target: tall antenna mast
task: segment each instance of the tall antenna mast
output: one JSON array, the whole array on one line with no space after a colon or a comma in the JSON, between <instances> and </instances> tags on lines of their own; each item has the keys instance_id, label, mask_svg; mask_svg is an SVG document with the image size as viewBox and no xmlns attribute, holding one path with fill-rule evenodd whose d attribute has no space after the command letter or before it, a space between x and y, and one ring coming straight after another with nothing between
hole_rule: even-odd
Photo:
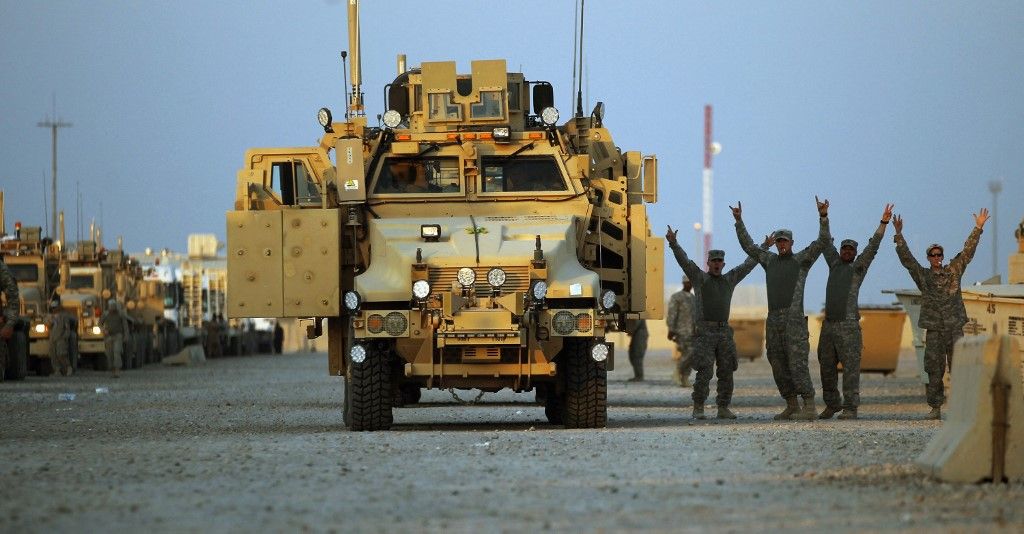
<instances>
[{"instance_id":1,"label":"tall antenna mast","mask_svg":"<svg viewBox=\"0 0 1024 534\"><path fill-rule=\"evenodd\" d=\"M713 189L713 175L712 166L713 156L717 149L717 144L712 141L712 107L709 103L704 109L704 156L702 182L702 209L703 213L702 226L704 233L704 239L703 260L706 265L709 251L712 243L713 221Z\"/></svg>"},{"instance_id":2,"label":"tall antenna mast","mask_svg":"<svg viewBox=\"0 0 1024 534\"><path fill-rule=\"evenodd\" d=\"M348 9L349 53L351 57L350 80L352 88L348 109L350 116L365 116L363 101L363 95L361 91L361 67L359 13L358 0L348 0Z\"/></svg>"},{"instance_id":3,"label":"tall antenna mast","mask_svg":"<svg viewBox=\"0 0 1024 534\"><path fill-rule=\"evenodd\" d=\"M583 63L584 22L584 16L585 0L580 0L579 19L579 39L578 69L579 75L577 85L577 96L576 117L583 117L582 95Z\"/></svg>"},{"instance_id":4,"label":"tall antenna mast","mask_svg":"<svg viewBox=\"0 0 1024 534\"><path fill-rule=\"evenodd\" d=\"M62 128L70 127L74 124L56 118L55 103L55 96L54 99L54 121L48 117L43 121L36 124L39 127L51 128L52 146L52 178L51 195L52 217L52 228L57 228L57 152L57 129Z\"/></svg>"}]
</instances>

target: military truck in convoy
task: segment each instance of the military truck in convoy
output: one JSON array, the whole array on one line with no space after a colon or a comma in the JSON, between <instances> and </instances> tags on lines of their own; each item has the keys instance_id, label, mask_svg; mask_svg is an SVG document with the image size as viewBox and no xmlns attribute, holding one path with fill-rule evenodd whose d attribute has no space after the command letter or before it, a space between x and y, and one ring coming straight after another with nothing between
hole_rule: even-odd
<instances>
[{"instance_id":1,"label":"military truck in convoy","mask_svg":"<svg viewBox=\"0 0 1024 534\"><path fill-rule=\"evenodd\" d=\"M345 121L335 121L326 107L318 113L324 134L317 147L248 150L238 175L234 209L227 214L230 317L310 317L309 337L327 334L329 372L344 377L344 423L352 430L381 430L392 426L392 408L417 402L423 388L534 391L550 422L573 428L605 427L607 371L614 367L614 348L605 335L622 328L627 320L661 318L663 303L663 240L651 233L645 205L657 199L657 158L619 150L605 124L603 103L586 116L579 104L574 116L560 125L552 85L508 70L505 60L473 61L468 73L458 74L455 61L427 62L408 70L401 55L397 77L385 87L388 105L380 126L369 127L363 108L360 76L357 2L349 2L351 90Z\"/></svg>"}]
</instances>

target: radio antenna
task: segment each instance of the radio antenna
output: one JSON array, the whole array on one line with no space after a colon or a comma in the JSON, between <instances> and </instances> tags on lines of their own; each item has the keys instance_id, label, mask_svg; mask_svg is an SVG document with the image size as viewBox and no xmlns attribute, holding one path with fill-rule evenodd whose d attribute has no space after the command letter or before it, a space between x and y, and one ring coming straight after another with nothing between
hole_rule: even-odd
<instances>
[{"instance_id":1,"label":"radio antenna","mask_svg":"<svg viewBox=\"0 0 1024 534\"><path fill-rule=\"evenodd\" d=\"M340 56L342 61L343 71L343 77L345 80L343 84L345 96L345 116L346 122L350 118L349 98L349 94L347 82L348 77L346 60L347 56L347 51L341 51Z\"/></svg>"},{"instance_id":2,"label":"radio antenna","mask_svg":"<svg viewBox=\"0 0 1024 534\"><path fill-rule=\"evenodd\" d=\"M585 0L580 0L579 19L579 36L578 47L579 51L578 58L578 69L579 75L577 83L577 88L576 117L583 117L582 94L583 51L584 35L584 22Z\"/></svg>"},{"instance_id":3,"label":"radio antenna","mask_svg":"<svg viewBox=\"0 0 1024 534\"><path fill-rule=\"evenodd\" d=\"M573 47L572 68L572 82L571 87L576 87L577 71L577 51L579 28L576 22L579 16L579 0L574 3L574 14L573 18L574 26ZM572 104L570 104L570 109L572 108Z\"/></svg>"}]
</instances>

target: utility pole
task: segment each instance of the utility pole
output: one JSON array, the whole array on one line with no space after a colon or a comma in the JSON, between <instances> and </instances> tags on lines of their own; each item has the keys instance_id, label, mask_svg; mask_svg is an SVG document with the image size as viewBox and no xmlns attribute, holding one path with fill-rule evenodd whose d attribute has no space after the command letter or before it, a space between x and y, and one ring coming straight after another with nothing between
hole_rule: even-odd
<instances>
[{"instance_id":1,"label":"utility pole","mask_svg":"<svg viewBox=\"0 0 1024 534\"><path fill-rule=\"evenodd\" d=\"M989 189L993 196L992 222L993 248L993 264L992 271L993 275L998 275L998 220L997 216L998 212L998 196L1002 189L1002 178L989 181L988 185Z\"/></svg>"},{"instance_id":2,"label":"utility pole","mask_svg":"<svg viewBox=\"0 0 1024 534\"><path fill-rule=\"evenodd\" d=\"M38 127L50 128L52 136L52 185L51 190L52 224L50 228L57 229L57 214L58 210L57 205L57 130L60 128L71 127L73 124L59 119L51 120L48 116L46 120L36 123Z\"/></svg>"}]
</instances>

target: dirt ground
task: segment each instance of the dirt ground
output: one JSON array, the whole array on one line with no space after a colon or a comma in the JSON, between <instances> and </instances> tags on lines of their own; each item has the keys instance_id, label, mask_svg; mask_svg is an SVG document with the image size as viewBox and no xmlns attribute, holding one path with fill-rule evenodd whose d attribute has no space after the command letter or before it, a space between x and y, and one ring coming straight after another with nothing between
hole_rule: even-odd
<instances>
[{"instance_id":1,"label":"dirt ground","mask_svg":"<svg viewBox=\"0 0 1024 534\"><path fill-rule=\"evenodd\" d=\"M941 423L922 419L927 409L913 359L906 356L895 376L864 376L860 421L774 422L771 417L781 406L766 361L740 362L734 405L737 421L691 421L689 392L672 384L669 353L656 350L648 355L648 382L626 383L631 373L623 360L609 378L609 429L567 430L549 425L530 394L489 393L475 406L462 406L447 392L425 392L421 406L396 410L394 431L352 434L341 426L342 381L328 376L323 353L220 359L192 368L151 367L125 373L119 380L88 370L73 378L29 378L22 383L0 383L0 482L0 532L331 531L579 531L778 530L815 531L936 530L1024 530L1024 484L953 485L928 478L912 464ZM57 400L60 393L75 393L74 401Z\"/></svg>"}]
</instances>

